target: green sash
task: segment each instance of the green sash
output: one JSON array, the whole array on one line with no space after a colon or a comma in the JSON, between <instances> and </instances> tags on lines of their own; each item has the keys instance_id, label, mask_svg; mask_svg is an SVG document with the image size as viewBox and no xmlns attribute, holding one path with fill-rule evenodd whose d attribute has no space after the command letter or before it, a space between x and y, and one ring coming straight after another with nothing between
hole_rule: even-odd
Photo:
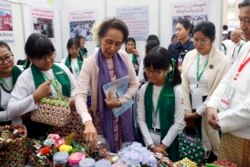
<instances>
[{"instance_id":1,"label":"green sash","mask_svg":"<svg viewBox=\"0 0 250 167\"><path fill-rule=\"evenodd\" d=\"M81 57L86 57L87 55L87 49L85 48L81 48L79 54Z\"/></svg>"},{"instance_id":2,"label":"green sash","mask_svg":"<svg viewBox=\"0 0 250 167\"><path fill-rule=\"evenodd\" d=\"M63 69L58 66L54 64L52 67L52 69L54 73L55 79L57 79L60 83L62 87L62 92L64 96L69 97L70 97L71 93L71 85L70 80L67 74ZM31 67L32 74L34 79L35 87L38 88L39 86L40 85L45 82L45 79L42 73L36 66L32 64Z\"/></svg>"},{"instance_id":3,"label":"green sash","mask_svg":"<svg viewBox=\"0 0 250 167\"><path fill-rule=\"evenodd\" d=\"M132 56L132 63L138 65L137 57L134 53Z\"/></svg>"},{"instance_id":4,"label":"green sash","mask_svg":"<svg viewBox=\"0 0 250 167\"><path fill-rule=\"evenodd\" d=\"M15 84L17 80L17 79L22 72L17 66L14 66L12 70L12 74L13 84L13 88Z\"/></svg>"},{"instance_id":5,"label":"green sash","mask_svg":"<svg viewBox=\"0 0 250 167\"><path fill-rule=\"evenodd\" d=\"M71 64L71 60L70 56L67 56L67 57L65 61L65 65L69 68L71 72L73 72L72 69ZM83 62L83 60L81 56L79 55L78 54L77 59L79 71L80 72Z\"/></svg>"},{"instance_id":6,"label":"green sash","mask_svg":"<svg viewBox=\"0 0 250 167\"><path fill-rule=\"evenodd\" d=\"M14 87L15 83L16 83L17 79L22 72L17 66L14 66L12 70L12 86L11 90L7 90L9 89L5 86L7 86L5 82L3 81L5 80L1 81L5 83L3 83L1 85L5 92L6 91L8 93L10 93ZM0 92L0 108L1 106L1 90Z\"/></svg>"},{"instance_id":7,"label":"green sash","mask_svg":"<svg viewBox=\"0 0 250 167\"><path fill-rule=\"evenodd\" d=\"M168 81L167 77L164 85L163 88L160 93L158 102L157 107L159 113L160 123L160 130L161 140L165 137L170 127L174 124L175 104L175 96L173 87L170 84L169 79ZM156 111L154 110L153 101L152 96L153 98L153 84L149 83L146 89L145 94L144 101L146 118L146 122L149 129L154 129L152 128L153 116ZM178 147L178 137L176 137L172 144L171 144L167 150L170 159L173 161L179 160Z\"/></svg>"},{"instance_id":8,"label":"green sash","mask_svg":"<svg viewBox=\"0 0 250 167\"><path fill-rule=\"evenodd\" d=\"M1 76L0 79L2 88L8 93L10 93L12 90L16 82L18 77L22 72L17 66L14 66L12 69L12 83L11 88L10 86L8 90L8 86L7 86L5 81Z\"/></svg>"}]
</instances>

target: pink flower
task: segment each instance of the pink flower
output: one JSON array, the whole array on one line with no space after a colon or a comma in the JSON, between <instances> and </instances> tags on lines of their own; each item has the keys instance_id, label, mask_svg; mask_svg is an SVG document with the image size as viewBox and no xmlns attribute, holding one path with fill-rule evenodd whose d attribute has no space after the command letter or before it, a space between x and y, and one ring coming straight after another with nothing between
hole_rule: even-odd
<instances>
[{"instance_id":1,"label":"pink flower","mask_svg":"<svg viewBox=\"0 0 250 167\"><path fill-rule=\"evenodd\" d=\"M48 139L53 139L56 144L56 141L60 139L60 136L57 134L49 134L47 138Z\"/></svg>"},{"instance_id":2,"label":"pink flower","mask_svg":"<svg viewBox=\"0 0 250 167\"><path fill-rule=\"evenodd\" d=\"M58 148L62 145L65 144L65 140L62 138L58 140L55 142L55 147Z\"/></svg>"}]
</instances>

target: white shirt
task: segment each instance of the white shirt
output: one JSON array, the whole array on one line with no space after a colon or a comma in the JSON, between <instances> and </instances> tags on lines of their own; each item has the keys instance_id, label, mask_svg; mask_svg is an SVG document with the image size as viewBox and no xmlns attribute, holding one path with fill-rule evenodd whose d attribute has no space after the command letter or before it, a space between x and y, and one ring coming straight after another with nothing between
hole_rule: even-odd
<instances>
[{"instance_id":1,"label":"white shirt","mask_svg":"<svg viewBox=\"0 0 250 167\"><path fill-rule=\"evenodd\" d=\"M5 111L0 111L0 122L5 122L11 120L12 123L21 124L22 122L20 118L14 119L10 119L9 115L8 104L10 97L11 99L11 94L7 92L1 87L0 86L1 100L0 98L1 102L1 108L5 109L3 110ZM4 78L6 84L9 89L12 89L12 76Z\"/></svg>"},{"instance_id":2,"label":"white shirt","mask_svg":"<svg viewBox=\"0 0 250 167\"><path fill-rule=\"evenodd\" d=\"M241 41L237 43L233 43L233 44L230 49L229 49L227 53L227 57L228 57L230 61L230 65L231 63L232 65L238 56L239 50L240 52L239 48L240 50L242 46L240 45L242 45L246 42L242 40L239 40Z\"/></svg>"},{"instance_id":3,"label":"white shirt","mask_svg":"<svg viewBox=\"0 0 250 167\"><path fill-rule=\"evenodd\" d=\"M234 44L231 40L227 39L225 40L223 40L222 43L223 44L225 45L225 49L222 45L222 51L224 52L225 56L229 50L233 45Z\"/></svg>"},{"instance_id":4,"label":"white shirt","mask_svg":"<svg viewBox=\"0 0 250 167\"><path fill-rule=\"evenodd\" d=\"M245 43L238 55L238 57L226 75L225 75L208 102L207 107L211 107L215 108L219 110L218 117L218 123L223 133L227 132L235 136L247 139L250 139L250 85L249 87L250 79L249 75L250 71L250 61L241 72L237 80L233 80L234 77L238 70L241 63L246 57L248 52L248 58L250 55L249 51L250 47L250 41ZM234 89L234 93L229 104L227 109L222 108L221 100L225 92L225 88L230 86Z\"/></svg>"},{"instance_id":5,"label":"white shirt","mask_svg":"<svg viewBox=\"0 0 250 167\"><path fill-rule=\"evenodd\" d=\"M78 60L76 57L75 59L71 59L71 64L72 72L76 81L77 81L78 76L80 72L80 69L78 64ZM67 57L63 59L62 58L61 63L65 65L65 60L66 62Z\"/></svg>"},{"instance_id":6,"label":"white shirt","mask_svg":"<svg viewBox=\"0 0 250 167\"><path fill-rule=\"evenodd\" d=\"M184 112L183 99L182 90L180 85L174 87L175 99L175 108L174 123L170 128L166 135L162 141L162 142L165 146L169 147L172 143L181 130L183 129L185 124L184 121ZM146 123L145 110L144 101L145 91L147 87L148 83L145 83L141 88L139 92L138 111L138 123L143 136L144 141L147 147L148 146L154 143L153 142L153 141ZM156 106L158 101L159 96L161 89L161 87L153 86L153 105ZM156 128L160 128L159 122L158 120L156 123ZM159 115L156 117L159 118Z\"/></svg>"},{"instance_id":7,"label":"white shirt","mask_svg":"<svg viewBox=\"0 0 250 167\"><path fill-rule=\"evenodd\" d=\"M189 84L190 91L193 92L197 89L197 82L198 84L198 88L201 93L202 91L203 96L207 96L208 94L208 73L207 75L208 70L207 69L209 68L207 64L207 66L198 83L197 80L197 60L198 62L197 58L191 65L189 69L188 68L187 76ZM208 58L208 55L202 55L200 56L199 67L199 74L202 71ZM195 110L200 115L202 115L206 110L206 108L204 104L203 104Z\"/></svg>"},{"instance_id":8,"label":"white shirt","mask_svg":"<svg viewBox=\"0 0 250 167\"><path fill-rule=\"evenodd\" d=\"M5 109L4 111L0 111L0 122L5 122L11 120L8 117L7 107L8 103L9 100L11 96L10 93L4 91L4 90L1 85L0 89L1 97L0 101L1 99L1 108ZM10 89L12 87L9 87L11 85L12 86L12 76L4 78L6 84Z\"/></svg>"},{"instance_id":9,"label":"white shirt","mask_svg":"<svg viewBox=\"0 0 250 167\"><path fill-rule=\"evenodd\" d=\"M16 83L14 88L11 93L11 97L8 104L9 113L11 118L19 117L29 112L36 110L38 106L35 102L33 97L33 93L34 93L36 89L31 69L30 67L24 71L19 77ZM67 74L70 80L71 86L71 96L74 96L74 91L76 87L76 82L73 75L71 73L68 68L64 65L59 63L54 63L64 70ZM51 69L47 71L48 74L51 73L52 69ZM51 85L52 91L54 90L52 83ZM53 92L54 95L57 92Z\"/></svg>"}]
</instances>

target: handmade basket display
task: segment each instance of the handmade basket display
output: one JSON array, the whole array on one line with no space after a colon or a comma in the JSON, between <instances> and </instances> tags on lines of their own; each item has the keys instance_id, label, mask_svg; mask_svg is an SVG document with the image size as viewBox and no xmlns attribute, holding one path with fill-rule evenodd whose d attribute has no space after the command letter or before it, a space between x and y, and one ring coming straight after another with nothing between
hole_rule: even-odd
<instances>
[{"instance_id":1,"label":"handmade basket display","mask_svg":"<svg viewBox=\"0 0 250 167\"><path fill-rule=\"evenodd\" d=\"M28 141L27 136L27 131L25 126L23 125L17 125L11 124L13 125L0 126L0 166L7 167L22 167L24 166L27 154Z\"/></svg>"},{"instance_id":2,"label":"handmade basket display","mask_svg":"<svg viewBox=\"0 0 250 167\"><path fill-rule=\"evenodd\" d=\"M32 112L31 115L31 120L37 122L46 124L54 126L61 127L65 126L68 122L69 121L68 117L70 116L71 112L69 104L69 101L67 97L62 96L58 95L60 96L54 97L51 96L43 98L40 102L37 110Z\"/></svg>"}]
</instances>

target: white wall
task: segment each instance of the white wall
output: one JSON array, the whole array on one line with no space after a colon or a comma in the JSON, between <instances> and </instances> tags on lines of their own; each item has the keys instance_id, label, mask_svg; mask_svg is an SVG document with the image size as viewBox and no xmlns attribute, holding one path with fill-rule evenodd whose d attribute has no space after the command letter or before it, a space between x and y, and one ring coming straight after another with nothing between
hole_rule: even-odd
<instances>
[{"instance_id":1,"label":"white wall","mask_svg":"<svg viewBox=\"0 0 250 167\"><path fill-rule=\"evenodd\" d=\"M22 9L20 4L18 3L12 3L12 18L13 26L14 42L15 40L14 44L9 44L10 47L15 57L15 61L20 60L18 59L23 59L25 58L24 47L24 34L23 19L21 13L22 13Z\"/></svg>"},{"instance_id":2,"label":"white wall","mask_svg":"<svg viewBox=\"0 0 250 167\"><path fill-rule=\"evenodd\" d=\"M104 19L107 17L114 17L116 14L116 8L121 7L149 6L149 34L154 34L159 36L162 46L168 47L172 34L171 25L170 3L176 2L178 1L183 2L183 0L114 0L54 0L55 4L49 6L47 0L8 0L11 1L16 1L12 3L13 13L12 11L13 19L13 29L15 40L15 44L11 45L10 46L13 51L16 60L25 58L24 49L24 45L27 38L31 32L31 21L30 10L32 6L47 8L54 10L54 27L55 39L53 42L56 48L57 54L57 60L67 56L66 44L70 36L68 15L68 11L73 10L90 9L94 9L96 12L96 22L100 23ZM222 0L210 0L209 20L213 22L216 26L216 39L215 43L219 48L221 36L220 36L222 21ZM137 47L142 56L144 53L145 41L137 41ZM96 45L93 41L89 42L86 42L86 47L91 55ZM185 0L188 1L193 1L191 0Z\"/></svg>"}]
</instances>

